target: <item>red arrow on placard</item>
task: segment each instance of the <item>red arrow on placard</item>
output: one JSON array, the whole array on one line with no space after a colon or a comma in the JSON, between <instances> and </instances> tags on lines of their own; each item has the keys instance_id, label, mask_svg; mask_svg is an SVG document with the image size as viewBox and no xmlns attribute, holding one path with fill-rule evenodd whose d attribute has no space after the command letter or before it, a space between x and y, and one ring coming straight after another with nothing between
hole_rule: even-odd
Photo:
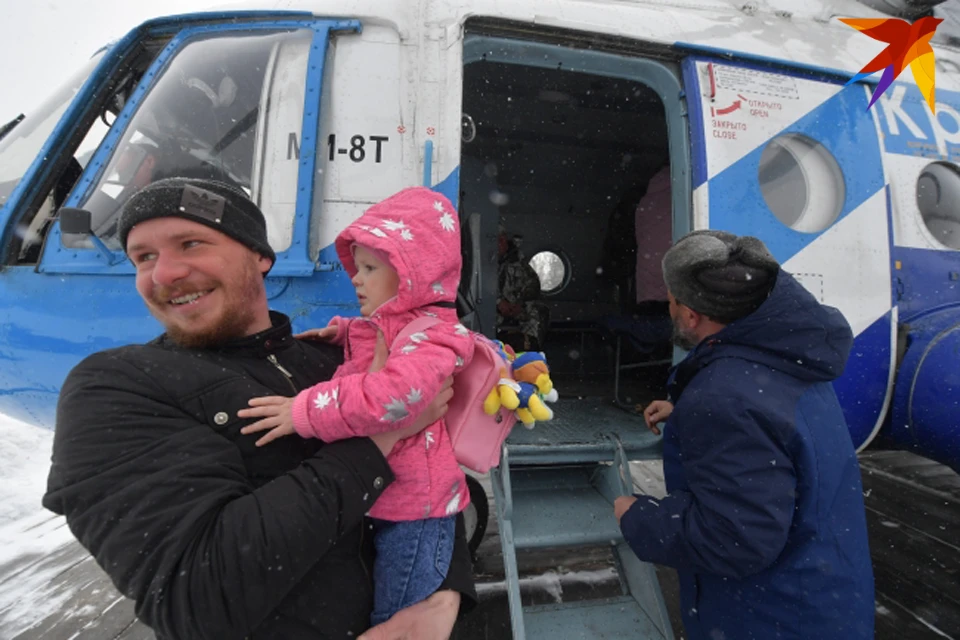
<instances>
[{"instance_id":1,"label":"red arrow on placard","mask_svg":"<svg viewBox=\"0 0 960 640\"><path fill-rule=\"evenodd\" d=\"M736 100L730 107L716 110L717 115L725 115L737 110L741 108L742 104L740 100Z\"/></svg>"}]
</instances>

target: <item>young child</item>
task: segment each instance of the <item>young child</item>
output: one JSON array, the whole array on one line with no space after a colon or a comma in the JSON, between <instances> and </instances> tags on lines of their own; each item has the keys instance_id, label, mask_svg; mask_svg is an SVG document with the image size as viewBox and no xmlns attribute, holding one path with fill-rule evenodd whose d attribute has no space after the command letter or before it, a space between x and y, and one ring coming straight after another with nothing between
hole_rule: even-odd
<instances>
[{"instance_id":1,"label":"young child","mask_svg":"<svg viewBox=\"0 0 960 640\"><path fill-rule=\"evenodd\" d=\"M423 187L407 189L371 207L336 238L335 249L356 290L362 318L334 317L326 328L309 333L343 346L345 361L330 380L305 390L293 398L271 397L253 399L240 416L264 418L244 428L243 433L273 429L257 442L258 446L292 433L329 442L404 428L415 420L449 377L471 361L475 340L458 320L454 306L461 270L460 235L456 211L445 197ZM379 624L403 608L419 602L434 593L445 578L452 556L455 516L470 503L465 477L457 462L442 419L416 435L399 442L387 458L396 479L370 509L376 549L373 624ZM421 315L434 315L443 321L395 346L393 342L406 325ZM391 351L381 371L370 372L379 331Z\"/></svg>"}]
</instances>

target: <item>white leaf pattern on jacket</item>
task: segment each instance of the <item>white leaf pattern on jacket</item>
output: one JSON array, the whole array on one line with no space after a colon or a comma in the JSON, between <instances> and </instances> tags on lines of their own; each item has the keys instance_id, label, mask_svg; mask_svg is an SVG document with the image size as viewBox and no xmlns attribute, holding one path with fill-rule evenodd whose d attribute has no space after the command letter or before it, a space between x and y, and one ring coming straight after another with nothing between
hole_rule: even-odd
<instances>
[{"instance_id":1,"label":"white leaf pattern on jacket","mask_svg":"<svg viewBox=\"0 0 960 640\"><path fill-rule=\"evenodd\" d=\"M446 231L451 232L455 230L455 223L453 218L450 213L444 212L439 221L442 228Z\"/></svg>"},{"instance_id":2,"label":"white leaf pattern on jacket","mask_svg":"<svg viewBox=\"0 0 960 640\"><path fill-rule=\"evenodd\" d=\"M322 392L317 394L314 400L314 404L316 409L325 410L331 401L331 395L324 392Z\"/></svg>"},{"instance_id":3,"label":"white leaf pattern on jacket","mask_svg":"<svg viewBox=\"0 0 960 640\"><path fill-rule=\"evenodd\" d=\"M401 420L410 415L403 401L395 398L391 397L389 403L383 405L388 412L381 417L381 421L396 422Z\"/></svg>"},{"instance_id":4,"label":"white leaf pattern on jacket","mask_svg":"<svg viewBox=\"0 0 960 640\"><path fill-rule=\"evenodd\" d=\"M445 510L447 515L453 515L459 512L460 499L460 495L458 494L451 499L447 505Z\"/></svg>"}]
</instances>

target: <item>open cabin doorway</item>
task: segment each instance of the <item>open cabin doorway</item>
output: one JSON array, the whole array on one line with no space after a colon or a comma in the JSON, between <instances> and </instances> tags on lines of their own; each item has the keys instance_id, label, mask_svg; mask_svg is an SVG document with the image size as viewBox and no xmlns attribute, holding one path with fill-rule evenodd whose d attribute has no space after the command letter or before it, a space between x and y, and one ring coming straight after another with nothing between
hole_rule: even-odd
<instances>
[{"instance_id":1,"label":"open cabin doorway","mask_svg":"<svg viewBox=\"0 0 960 640\"><path fill-rule=\"evenodd\" d=\"M689 229L689 190L686 127L681 114L678 65L582 48L574 40L552 43L498 37L472 32L468 23L464 52L460 204L464 223L464 273L461 290L472 328L510 344L516 351L537 350L545 352L561 400L576 398L584 411L617 406L630 412L665 394L665 382L672 358L671 325L659 262L674 237ZM677 102L665 106L665 95Z\"/></svg>"}]
</instances>

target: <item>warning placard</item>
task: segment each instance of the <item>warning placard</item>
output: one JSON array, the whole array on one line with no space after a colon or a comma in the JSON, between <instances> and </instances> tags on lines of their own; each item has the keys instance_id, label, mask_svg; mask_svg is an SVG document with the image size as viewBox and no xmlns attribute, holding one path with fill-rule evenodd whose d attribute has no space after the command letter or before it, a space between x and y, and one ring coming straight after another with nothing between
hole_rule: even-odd
<instances>
[{"instance_id":1,"label":"warning placard","mask_svg":"<svg viewBox=\"0 0 960 640\"><path fill-rule=\"evenodd\" d=\"M799 93L795 79L788 76L773 74L746 68L717 65L713 65L714 77L717 89L727 90L739 93L748 93L766 96L783 100L799 100Z\"/></svg>"}]
</instances>

